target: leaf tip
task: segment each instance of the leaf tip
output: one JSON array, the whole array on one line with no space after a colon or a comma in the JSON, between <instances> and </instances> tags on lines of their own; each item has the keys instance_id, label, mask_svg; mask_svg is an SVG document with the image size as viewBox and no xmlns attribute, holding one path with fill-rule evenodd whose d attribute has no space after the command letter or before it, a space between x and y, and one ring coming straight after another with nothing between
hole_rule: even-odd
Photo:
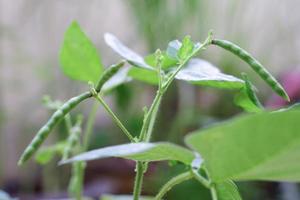
<instances>
[{"instance_id":1,"label":"leaf tip","mask_svg":"<svg viewBox=\"0 0 300 200\"><path fill-rule=\"evenodd\" d=\"M22 159L19 159L18 163L16 164L20 167L21 166L23 166L24 162Z\"/></svg>"},{"instance_id":2,"label":"leaf tip","mask_svg":"<svg viewBox=\"0 0 300 200\"><path fill-rule=\"evenodd\" d=\"M285 93L283 97L287 102L290 102L290 98L286 92Z\"/></svg>"},{"instance_id":3,"label":"leaf tip","mask_svg":"<svg viewBox=\"0 0 300 200\"><path fill-rule=\"evenodd\" d=\"M115 40L116 39L116 35L115 37L112 33L107 32L103 34L105 35L103 36L106 43L109 44L111 40Z\"/></svg>"},{"instance_id":4,"label":"leaf tip","mask_svg":"<svg viewBox=\"0 0 300 200\"><path fill-rule=\"evenodd\" d=\"M60 160L57 165L60 166L64 165L69 163L69 159L65 160Z\"/></svg>"}]
</instances>

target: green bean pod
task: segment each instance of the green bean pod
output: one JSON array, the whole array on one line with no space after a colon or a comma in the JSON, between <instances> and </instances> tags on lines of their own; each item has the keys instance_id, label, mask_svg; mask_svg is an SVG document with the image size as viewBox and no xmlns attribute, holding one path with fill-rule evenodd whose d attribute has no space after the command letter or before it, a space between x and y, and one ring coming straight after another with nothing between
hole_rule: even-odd
<instances>
[{"instance_id":1,"label":"green bean pod","mask_svg":"<svg viewBox=\"0 0 300 200\"><path fill-rule=\"evenodd\" d=\"M68 158L72 153L73 151L73 154L76 146L76 145L80 143L81 124L81 121L71 128L69 138L68 136L66 147L64 149L62 160L64 160Z\"/></svg>"},{"instance_id":2,"label":"green bean pod","mask_svg":"<svg viewBox=\"0 0 300 200\"><path fill-rule=\"evenodd\" d=\"M54 113L50 118L46 124L41 128L31 142L27 147L21 156L21 157L18 162L18 165L21 165L29 159L38 149L58 122L63 119L66 114L68 113L76 106L81 102L86 99L92 96L91 92L86 92L78 96L72 98L65 103L57 110Z\"/></svg>"},{"instance_id":3,"label":"green bean pod","mask_svg":"<svg viewBox=\"0 0 300 200\"><path fill-rule=\"evenodd\" d=\"M285 100L290 101L289 97L284 89L278 81L264 68L262 64L258 61L251 55L245 50L233 43L225 40L213 39L211 43L214 45L216 45L225 49L236 55L250 65L250 66L267 84L280 96L284 98Z\"/></svg>"},{"instance_id":4,"label":"green bean pod","mask_svg":"<svg viewBox=\"0 0 300 200\"><path fill-rule=\"evenodd\" d=\"M98 94L99 93L105 83L114 75L119 71L122 66L124 66L125 62L126 61L121 61L120 63L113 65L106 69L101 76L95 88L95 90Z\"/></svg>"},{"instance_id":5,"label":"green bean pod","mask_svg":"<svg viewBox=\"0 0 300 200\"><path fill-rule=\"evenodd\" d=\"M263 109L263 107L261 103L256 95L255 91L255 87L253 85L250 81L248 77L245 73L242 73L243 78L245 82L245 91L247 94L250 100L258 107Z\"/></svg>"}]
</instances>

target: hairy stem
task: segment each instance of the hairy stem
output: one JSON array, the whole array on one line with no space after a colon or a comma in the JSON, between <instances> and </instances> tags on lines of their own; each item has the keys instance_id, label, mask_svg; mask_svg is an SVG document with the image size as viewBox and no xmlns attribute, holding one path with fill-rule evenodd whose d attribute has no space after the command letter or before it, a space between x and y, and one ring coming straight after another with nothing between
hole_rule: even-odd
<instances>
[{"instance_id":1,"label":"hairy stem","mask_svg":"<svg viewBox=\"0 0 300 200\"><path fill-rule=\"evenodd\" d=\"M139 141L145 142L149 142L152 132L154 124L157 114L158 108L160 104L161 100L163 94L159 91L158 90L155 98L149 110L146 114L142 128L139 139ZM142 183L144 172L144 166L148 164L146 163L140 162L136 162L136 169L135 184L133 194L134 192L134 200L138 200L141 192L142 187Z\"/></svg>"},{"instance_id":2,"label":"hairy stem","mask_svg":"<svg viewBox=\"0 0 300 200\"><path fill-rule=\"evenodd\" d=\"M191 174L192 173L194 178L198 181L204 186L207 188L211 188L211 186L210 181L209 181L198 173L197 170L191 170Z\"/></svg>"},{"instance_id":3,"label":"hairy stem","mask_svg":"<svg viewBox=\"0 0 300 200\"><path fill-rule=\"evenodd\" d=\"M76 200L81 200L82 198L82 188L84 176L85 165L86 165L85 163L80 161L81 162L76 162L72 164L72 177L71 177L68 189L69 194L74 198L76 198Z\"/></svg>"},{"instance_id":4,"label":"hairy stem","mask_svg":"<svg viewBox=\"0 0 300 200\"><path fill-rule=\"evenodd\" d=\"M86 151L90 142L92 132L95 121L96 115L98 108L98 103L99 102L95 101L91 110L88 117L86 126L84 131L83 140L83 151Z\"/></svg>"},{"instance_id":5,"label":"hairy stem","mask_svg":"<svg viewBox=\"0 0 300 200\"><path fill-rule=\"evenodd\" d=\"M161 63L158 62L158 69L159 87L157 93L153 102L150 108L145 117L143 125L140 133L139 140L139 141L144 142L149 142L151 138L153 129L157 115L157 114L163 94L165 93L169 86L175 78L175 77L178 73L193 56L201 50L206 48L206 46L210 44L212 35L211 36L211 32L203 44L197 49L177 67L176 71L164 82L164 80L162 77L160 66ZM138 200L141 188L142 188L142 181L143 177L144 169L142 169L142 172L138 172L139 166L141 164L145 164L147 163L143 163L137 162L136 167L137 171L135 181L134 195L139 195L136 197L134 197L134 200ZM190 171L189 173L188 171L189 176L193 176ZM182 178L179 174L179 179ZM174 179L170 180L171 181Z\"/></svg>"},{"instance_id":6,"label":"hairy stem","mask_svg":"<svg viewBox=\"0 0 300 200\"><path fill-rule=\"evenodd\" d=\"M71 178L69 182L68 191L69 195L77 200L81 200L82 198L82 184L83 186L84 173L85 163L81 162L74 162L76 163L72 163L72 169ZM63 160L68 158L67 157L69 156L69 152L72 150L74 151L76 143L75 143L74 139L76 138L76 135L78 130L74 130L75 127L79 128L81 124L81 121L77 122L73 127L73 124L71 118L69 114L68 114L64 117L65 125L66 123L67 132L69 133L68 140L71 138L69 137L75 137L75 138L72 138L73 141L68 141L67 147L65 147L63 154ZM78 147L81 143L77 143ZM80 152L82 147L80 145ZM70 144L68 143L71 142Z\"/></svg>"},{"instance_id":7,"label":"hairy stem","mask_svg":"<svg viewBox=\"0 0 300 200\"><path fill-rule=\"evenodd\" d=\"M99 94L95 95L94 95L96 99L100 102L105 109L110 115L114 121L124 133L129 139L131 142L135 142L135 139L133 137L125 127L122 123L113 112L110 108L100 96Z\"/></svg>"},{"instance_id":8,"label":"hairy stem","mask_svg":"<svg viewBox=\"0 0 300 200\"><path fill-rule=\"evenodd\" d=\"M146 117L144 121L144 123L141 130L140 137L140 141L149 141L149 140L151 136L154 124L157 114L158 109L162 98L163 94L162 92L158 90L154 100L149 110L146 115Z\"/></svg>"},{"instance_id":9,"label":"hairy stem","mask_svg":"<svg viewBox=\"0 0 300 200\"><path fill-rule=\"evenodd\" d=\"M212 200L218 200L217 193L217 192L214 185L211 185L210 189L212 197Z\"/></svg>"},{"instance_id":10,"label":"hairy stem","mask_svg":"<svg viewBox=\"0 0 300 200\"><path fill-rule=\"evenodd\" d=\"M210 193L211 191L212 200L218 200L218 198L216 188L214 183L210 183L209 185ZM209 180L211 180L210 175L207 169L204 167L203 169L205 172Z\"/></svg>"},{"instance_id":11,"label":"hairy stem","mask_svg":"<svg viewBox=\"0 0 300 200\"><path fill-rule=\"evenodd\" d=\"M138 161L136 164L136 173L134 186L133 199L134 200L139 200L139 197L141 193L142 187L143 178L144 170L144 166L143 162Z\"/></svg>"},{"instance_id":12,"label":"hairy stem","mask_svg":"<svg viewBox=\"0 0 300 200\"><path fill-rule=\"evenodd\" d=\"M186 172L184 173L177 175L179 176L174 177L167 182L160 190L158 194L156 195L155 200L161 200L162 198L171 188L180 183L190 179L193 178L193 174L190 172Z\"/></svg>"}]
</instances>

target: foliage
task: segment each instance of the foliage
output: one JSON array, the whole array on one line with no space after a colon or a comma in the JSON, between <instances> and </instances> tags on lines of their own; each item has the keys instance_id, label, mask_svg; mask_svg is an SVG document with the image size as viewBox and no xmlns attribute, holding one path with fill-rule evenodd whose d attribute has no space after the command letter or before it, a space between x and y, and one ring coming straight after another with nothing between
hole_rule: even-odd
<instances>
[{"instance_id":1,"label":"foliage","mask_svg":"<svg viewBox=\"0 0 300 200\"><path fill-rule=\"evenodd\" d=\"M61 164L72 163L72 177L70 183L70 194L77 199L81 199L81 194L83 179L83 172L87 161L112 157L136 160L136 173L133 196L123 196L107 195L102 197L103 200L118 199L162 199L168 191L178 184L192 179L197 181L210 191L213 200L240 200L241 196L234 182L244 180L299 181L299 139L299 111L297 107L273 112L264 110L256 95L256 88L250 81L246 74L242 73L242 78L222 73L218 68L207 61L195 57L211 45L216 45L228 50L242 59L250 65L276 93L288 100L288 96L283 88L267 70L253 57L247 52L233 43L222 40L214 39L211 32L203 42L193 42L189 36L184 37L182 41L176 40L171 41L165 50L158 50L144 57L136 53L126 46L112 34L107 33L104 37L107 44L124 60L103 70L99 55L91 42L81 30L77 23L73 22L66 33L60 59L64 73L72 79L90 82L90 90L83 93L56 107L56 111L26 149L18 164L23 164L36 152L58 122L65 121L69 136L63 143L39 150L36 158L39 163L46 163L51 159L54 153L60 152L62 156ZM198 86L207 86L222 89L236 90L235 103L253 114L245 114L205 129L196 131L187 136L185 140L188 147L183 147L167 142L151 143L152 133L162 98L174 80L179 80ZM142 81L158 88L155 98L149 108L145 107L142 127L138 136L133 136L102 98L106 93L119 85L133 80ZM88 98L93 98L102 105L115 123L128 138L129 143L102 148L86 152L95 112L93 110L87 120L88 127L85 131L82 145L80 138L82 117L78 117L76 123L72 123L69 112L80 103ZM171 178L162 187L155 197L141 197L143 177L148 167L148 163L155 161L169 161L182 164L186 166L184 171ZM55 104L51 102L48 107Z\"/></svg>"}]
</instances>

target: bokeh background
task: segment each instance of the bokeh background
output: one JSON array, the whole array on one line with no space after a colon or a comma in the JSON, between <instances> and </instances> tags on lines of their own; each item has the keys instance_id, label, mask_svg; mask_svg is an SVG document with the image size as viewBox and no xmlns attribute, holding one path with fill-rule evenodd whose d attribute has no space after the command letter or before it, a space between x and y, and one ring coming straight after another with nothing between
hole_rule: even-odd
<instances>
[{"instance_id":1,"label":"bokeh background","mask_svg":"<svg viewBox=\"0 0 300 200\"><path fill-rule=\"evenodd\" d=\"M165 49L169 41L189 34L195 42L205 38L209 30L213 30L216 37L231 40L248 50L266 66L286 87L292 99L292 103L300 100L300 22L300 2L293 0L253 0L249 1L231 0L214 1L208 0L114 0L110 1L98 0L0 0L0 189L20 199L43 199L67 197L66 191L70 170L69 166L59 167L56 164L59 158L54 159L48 166L42 166L30 161L26 166L19 168L16 164L21 152L35 134L38 129L47 119L50 113L41 103L43 95L48 94L54 99L65 100L81 91L85 90L89 86L67 79L59 68L58 55L65 30L73 20L77 20L101 53L102 61L107 66L116 62L120 59L104 42L103 36L104 32L111 32L127 45L142 55L146 55L158 48ZM183 136L191 131L213 122L220 121L243 111L233 104L233 93L208 88L194 87L177 81L163 100L153 139L158 142L167 140L181 144ZM130 194L133 183L134 171L134 163L117 159L108 159L89 163L86 170L85 195L96 197L104 193ZM118 88L106 98L109 103L131 131L137 134L142 123L143 105L149 105L155 93L155 88L139 82L133 82ZM242 71L247 72L259 90L258 96L267 107L278 107L285 106L257 76L249 69L247 65L225 51L212 47L200 55L226 72L239 76ZM262 182L239 183L243 199L295 200L300 199L298 186L294 184ZM111 122L110 117L99 107L92 140L89 149L127 142L116 126ZM183 166L166 163L151 165L144 184L144 194L153 195L168 178L182 170ZM210 199L209 193L197 183L191 181L175 187L168 195L167 199L177 200ZM45 144L52 144L63 137L62 130L58 127ZM75 112L82 112L87 116L92 102L86 102Z\"/></svg>"}]
</instances>

